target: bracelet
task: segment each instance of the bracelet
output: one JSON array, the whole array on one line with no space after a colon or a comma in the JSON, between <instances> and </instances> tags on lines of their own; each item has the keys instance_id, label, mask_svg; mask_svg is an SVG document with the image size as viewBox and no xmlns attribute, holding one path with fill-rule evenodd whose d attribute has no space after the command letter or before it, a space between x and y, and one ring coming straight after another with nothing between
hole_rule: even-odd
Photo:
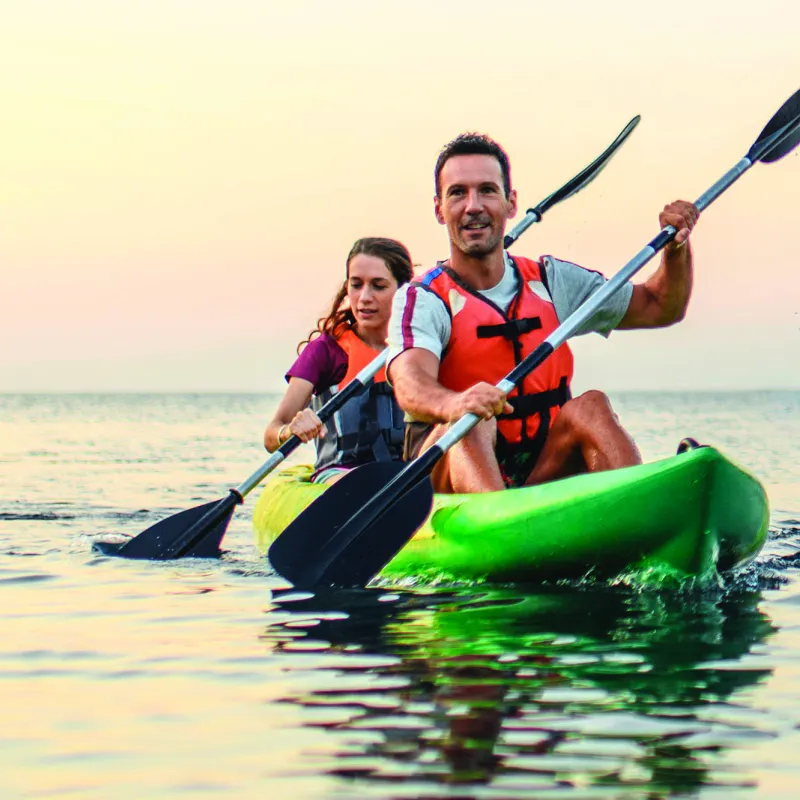
<instances>
[{"instance_id":1,"label":"bracelet","mask_svg":"<svg viewBox=\"0 0 800 800\"><path fill-rule=\"evenodd\" d=\"M285 424L279 428L277 439L279 447L284 441L283 437L283 433L284 429L289 427L289 425ZM290 437L287 437L287 441L288 439Z\"/></svg>"}]
</instances>

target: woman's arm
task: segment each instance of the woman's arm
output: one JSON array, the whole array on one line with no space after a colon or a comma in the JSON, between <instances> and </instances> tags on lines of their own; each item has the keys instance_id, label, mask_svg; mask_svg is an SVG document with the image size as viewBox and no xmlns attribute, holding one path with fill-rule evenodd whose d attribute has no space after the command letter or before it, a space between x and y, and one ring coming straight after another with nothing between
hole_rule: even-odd
<instances>
[{"instance_id":1,"label":"woman's arm","mask_svg":"<svg viewBox=\"0 0 800 800\"><path fill-rule=\"evenodd\" d=\"M286 391L272 419L266 428L264 435L264 445L269 452L273 452L293 435L297 435L305 443L325 433L325 426L308 406L313 390L313 383L302 378L291 377Z\"/></svg>"},{"instance_id":2,"label":"woman's arm","mask_svg":"<svg viewBox=\"0 0 800 800\"><path fill-rule=\"evenodd\" d=\"M264 434L264 443L267 450L273 452L293 435L297 435L304 444L327 432L325 425L308 406L315 388L320 391L340 382L347 372L347 355L338 344L326 333L307 344L287 374L288 388Z\"/></svg>"}]
</instances>

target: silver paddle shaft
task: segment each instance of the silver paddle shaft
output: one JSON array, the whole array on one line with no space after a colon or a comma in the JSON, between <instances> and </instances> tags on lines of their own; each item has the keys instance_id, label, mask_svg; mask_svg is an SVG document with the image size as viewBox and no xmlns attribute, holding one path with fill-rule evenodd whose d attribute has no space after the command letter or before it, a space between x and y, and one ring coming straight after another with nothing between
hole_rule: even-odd
<instances>
[{"instance_id":1,"label":"silver paddle shaft","mask_svg":"<svg viewBox=\"0 0 800 800\"><path fill-rule=\"evenodd\" d=\"M545 358L570 338L578 330L626 283L658 252L676 236L678 230L668 225L646 246L549 335L525 360L531 359L531 367L520 376L519 380L539 365L543 359L535 359L538 350L546 350ZM700 212L709 205L746 172L755 163L745 156L694 203ZM474 414L468 413L455 422L437 442L435 446L445 453L465 436L482 419ZM511 393L517 383L505 377L495 386L505 394Z\"/></svg>"},{"instance_id":2,"label":"silver paddle shaft","mask_svg":"<svg viewBox=\"0 0 800 800\"><path fill-rule=\"evenodd\" d=\"M527 210L526 214L518 224L512 228L511 232L506 236L504 242L506 248L515 242L528 228L542 220L542 216L535 207Z\"/></svg>"}]
</instances>

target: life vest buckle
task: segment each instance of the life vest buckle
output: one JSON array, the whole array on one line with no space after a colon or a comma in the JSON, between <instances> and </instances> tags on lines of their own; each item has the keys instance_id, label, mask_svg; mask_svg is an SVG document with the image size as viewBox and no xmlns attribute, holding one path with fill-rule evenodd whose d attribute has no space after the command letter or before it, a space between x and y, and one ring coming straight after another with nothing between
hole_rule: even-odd
<instances>
[{"instance_id":1,"label":"life vest buckle","mask_svg":"<svg viewBox=\"0 0 800 800\"><path fill-rule=\"evenodd\" d=\"M513 341L518 340L523 335L542 328L542 323L540 317L532 317L517 319L513 319L501 324L493 325L483 325L477 327L477 337L481 339L490 338L500 336Z\"/></svg>"}]
</instances>

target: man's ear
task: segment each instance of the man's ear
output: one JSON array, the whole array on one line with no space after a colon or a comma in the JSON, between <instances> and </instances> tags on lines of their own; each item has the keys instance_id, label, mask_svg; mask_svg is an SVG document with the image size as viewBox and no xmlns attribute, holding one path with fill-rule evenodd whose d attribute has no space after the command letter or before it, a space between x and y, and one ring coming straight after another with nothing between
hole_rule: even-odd
<instances>
[{"instance_id":1,"label":"man's ear","mask_svg":"<svg viewBox=\"0 0 800 800\"><path fill-rule=\"evenodd\" d=\"M509 218L512 218L516 216L518 209L517 192L513 188L509 193L508 198L509 206L510 204Z\"/></svg>"},{"instance_id":2,"label":"man's ear","mask_svg":"<svg viewBox=\"0 0 800 800\"><path fill-rule=\"evenodd\" d=\"M434 196L434 208L435 216L439 224L444 225L445 221L442 213L441 204L441 200L438 196Z\"/></svg>"}]
</instances>

